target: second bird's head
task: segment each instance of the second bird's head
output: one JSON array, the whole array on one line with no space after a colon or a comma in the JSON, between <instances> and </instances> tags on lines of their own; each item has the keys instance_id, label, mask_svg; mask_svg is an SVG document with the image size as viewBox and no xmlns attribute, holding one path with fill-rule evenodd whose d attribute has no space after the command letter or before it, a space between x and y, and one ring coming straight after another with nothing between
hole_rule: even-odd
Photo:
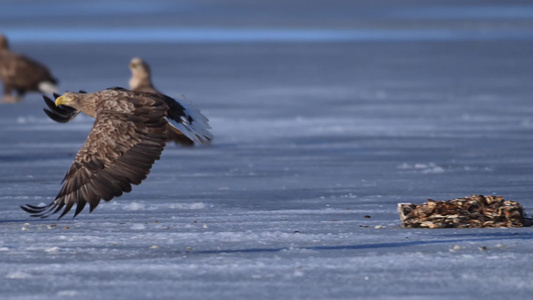
<instances>
[{"instance_id":1,"label":"second bird's head","mask_svg":"<svg viewBox=\"0 0 533 300\"><path fill-rule=\"evenodd\" d=\"M146 62L145 62L141 59L137 57L136 57L132 59L129 66L132 73L146 73L146 74L150 73L150 68Z\"/></svg>"}]
</instances>

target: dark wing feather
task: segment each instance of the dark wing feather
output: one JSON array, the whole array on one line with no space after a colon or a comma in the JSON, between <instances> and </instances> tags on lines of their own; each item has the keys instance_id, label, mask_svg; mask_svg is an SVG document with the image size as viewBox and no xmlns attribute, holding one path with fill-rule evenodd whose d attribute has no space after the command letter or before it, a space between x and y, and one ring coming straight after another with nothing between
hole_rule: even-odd
<instances>
[{"instance_id":1,"label":"dark wing feather","mask_svg":"<svg viewBox=\"0 0 533 300\"><path fill-rule=\"evenodd\" d=\"M60 123L66 123L70 121L76 117L80 113L77 109L67 106L62 105L56 106L54 101L53 101L48 97L43 95L44 100L49 109L43 109L44 112L53 120ZM54 93L54 97L58 99L59 95Z\"/></svg>"},{"instance_id":2,"label":"dark wing feather","mask_svg":"<svg viewBox=\"0 0 533 300\"><path fill-rule=\"evenodd\" d=\"M115 87L108 88L108 90L121 91L129 91L129 90L122 87L115 86Z\"/></svg>"},{"instance_id":3,"label":"dark wing feather","mask_svg":"<svg viewBox=\"0 0 533 300\"><path fill-rule=\"evenodd\" d=\"M185 99L184 99L179 102L174 99L163 94L156 94L166 103L169 108L167 119L171 127L176 131L184 135L193 142L203 144L209 144L214 136L209 131L210 127L208 123L208 119L197 109Z\"/></svg>"},{"instance_id":4,"label":"dark wing feather","mask_svg":"<svg viewBox=\"0 0 533 300\"><path fill-rule=\"evenodd\" d=\"M112 99L116 102L127 101L131 107L131 111L113 111L109 108L99 111L92 129L85 143L78 153L71 167L65 176L63 186L54 201L48 205L41 207L28 205L22 208L36 217L47 217L64 209L59 218L63 217L76 203L75 216L79 214L88 202L91 212L96 208L101 199L108 201L127 192L131 192L131 184L139 185L147 176L154 162L159 159L165 145L166 137L166 122L164 117L168 108L164 102L146 97L135 97L130 99Z\"/></svg>"},{"instance_id":5,"label":"dark wing feather","mask_svg":"<svg viewBox=\"0 0 533 300\"><path fill-rule=\"evenodd\" d=\"M180 131L168 123L167 124L167 138L168 140L181 145L185 147L189 147L194 146L194 141L189 138Z\"/></svg>"}]
</instances>

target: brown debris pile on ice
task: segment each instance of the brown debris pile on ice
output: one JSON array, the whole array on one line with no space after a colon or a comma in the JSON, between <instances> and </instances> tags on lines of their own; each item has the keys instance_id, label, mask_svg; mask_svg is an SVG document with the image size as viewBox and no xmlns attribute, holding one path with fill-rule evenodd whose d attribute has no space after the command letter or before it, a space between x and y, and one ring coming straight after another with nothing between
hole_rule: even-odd
<instances>
[{"instance_id":1,"label":"brown debris pile on ice","mask_svg":"<svg viewBox=\"0 0 533 300\"><path fill-rule=\"evenodd\" d=\"M531 226L531 219L527 218L522 207L518 202L507 200L500 196L471 195L473 196L444 201L436 201L429 198L427 202L420 205L416 205L409 203L398 203L398 209L403 227L410 228L470 228L493 227L516 227Z\"/></svg>"}]
</instances>

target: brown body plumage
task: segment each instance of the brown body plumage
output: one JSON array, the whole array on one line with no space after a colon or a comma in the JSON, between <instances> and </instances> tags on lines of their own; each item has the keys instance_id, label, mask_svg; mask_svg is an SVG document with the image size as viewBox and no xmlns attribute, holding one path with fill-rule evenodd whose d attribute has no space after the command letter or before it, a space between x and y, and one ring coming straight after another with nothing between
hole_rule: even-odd
<instances>
[{"instance_id":1,"label":"brown body plumage","mask_svg":"<svg viewBox=\"0 0 533 300\"><path fill-rule=\"evenodd\" d=\"M130 69L132 73L132 76L129 81L130 90L134 91L145 92L160 93L154 86L151 79L151 70L149 65L140 58L133 58L130 63ZM195 143L181 132L172 127L167 129L168 139L184 146L193 146Z\"/></svg>"},{"instance_id":2,"label":"brown body plumage","mask_svg":"<svg viewBox=\"0 0 533 300\"><path fill-rule=\"evenodd\" d=\"M51 93L57 91L56 85L57 81L51 74L47 67L23 55L15 53L10 51L7 39L0 33L0 77L4 86L4 93L3 102L17 102L21 100L25 93L30 92L34 92ZM12 96L12 91L16 91L16 97Z\"/></svg>"},{"instance_id":3,"label":"brown body plumage","mask_svg":"<svg viewBox=\"0 0 533 300\"><path fill-rule=\"evenodd\" d=\"M43 207L29 205L21 207L34 216L45 217L58 212L65 207L59 218L63 216L76 204L75 216L81 212L88 202L92 212L102 199L108 201L124 192L130 192L133 184L138 185L147 177L154 162L159 159L168 139L167 130L171 122L187 133L192 140L199 142L210 140L212 136L208 130L207 119L198 111L161 94L129 91L121 88L114 88L90 94L82 93L66 93L56 99L55 108L50 103L51 99L45 98L51 110L48 114L56 117L60 121L68 122L80 111L96 119L87 140L77 154L71 167L64 178L64 185L52 203Z\"/></svg>"}]
</instances>

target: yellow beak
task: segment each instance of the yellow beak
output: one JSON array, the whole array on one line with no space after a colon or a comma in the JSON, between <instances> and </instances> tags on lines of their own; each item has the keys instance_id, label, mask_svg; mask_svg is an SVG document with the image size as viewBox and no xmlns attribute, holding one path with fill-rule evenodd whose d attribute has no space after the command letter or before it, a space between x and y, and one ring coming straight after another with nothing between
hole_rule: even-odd
<instances>
[{"instance_id":1,"label":"yellow beak","mask_svg":"<svg viewBox=\"0 0 533 300\"><path fill-rule=\"evenodd\" d=\"M68 104L64 96L61 96L57 98L55 102L56 107L57 106L61 105Z\"/></svg>"}]
</instances>

